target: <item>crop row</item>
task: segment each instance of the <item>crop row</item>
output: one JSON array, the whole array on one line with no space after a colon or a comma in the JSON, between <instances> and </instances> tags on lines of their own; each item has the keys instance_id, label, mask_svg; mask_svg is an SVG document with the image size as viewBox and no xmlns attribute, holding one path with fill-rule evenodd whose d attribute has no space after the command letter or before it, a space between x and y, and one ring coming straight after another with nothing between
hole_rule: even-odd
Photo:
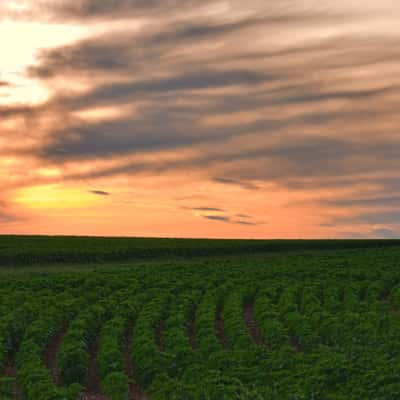
<instances>
[{"instance_id":1,"label":"crop row","mask_svg":"<svg viewBox=\"0 0 400 400\"><path fill-rule=\"evenodd\" d=\"M262 264L245 275L241 266L220 265L217 269L214 265L182 269L166 266L154 274L155 268L73 274L54 279L41 277L25 283L26 288L10 293L5 284L0 283L1 312L0 327L0 368L16 353L17 379L25 400L44 400L77 399L87 389L94 347L99 348L94 356L103 394L110 400L126 400L133 380L127 369L125 341L129 332L130 354L135 370L134 378L153 400L169 398L193 400L218 399L340 399L349 394L355 398L366 398L365 393L373 393L376 399L395 398L397 377L400 372L400 315L400 287L395 273L383 275L381 279L369 280L358 272L348 276L349 280L339 279L344 273L341 269L323 279L296 280L289 271L278 276ZM65 334L56 355L56 363L60 381L56 382L43 360L43 355L57 336L63 329ZM11 397L10 380L4 379L0 384L0 394ZM262 340L255 341L252 328L257 328ZM385 380L373 378L374 374L384 376Z\"/></svg>"}]
</instances>

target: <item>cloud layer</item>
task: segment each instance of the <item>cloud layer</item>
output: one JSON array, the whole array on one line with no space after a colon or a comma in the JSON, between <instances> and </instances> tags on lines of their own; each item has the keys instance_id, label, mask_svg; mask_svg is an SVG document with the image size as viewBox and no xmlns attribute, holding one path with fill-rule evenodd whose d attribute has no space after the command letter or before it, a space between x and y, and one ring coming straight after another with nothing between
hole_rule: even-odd
<instances>
[{"instance_id":1,"label":"cloud layer","mask_svg":"<svg viewBox=\"0 0 400 400\"><path fill-rule=\"evenodd\" d=\"M82 0L74 2L36 2L26 11L8 13L16 18L47 20L65 24L90 24L97 21L108 28L100 30L93 27L90 34L78 41L54 48L41 49L35 62L25 72L27 77L48 89L48 101L36 104L8 104L0 106L1 123L0 157L14 158L13 165L0 167L6 172L17 169L18 163L30 162L34 167L28 174L13 173L12 178L1 183L11 190L37 184L73 184L106 180L134 179L138 176L162 176L195 174L204 184L217 185L222 193L237 190L243 191L262 208L262 198L273 198L275 193L288 192L288 202L281 201L281 212L306 205L318 208L318 235L344 235L358 229L367 235L392 236L400 224L397 206L400 195L397 177L398 151L400 147L398 107L400 52L396 45L400 33L390 27L390 3L383 2L379 12L369 1L361 11L355 2L305 2L301 7L297 2L285 1L269 5L253 0L245 8L242 2L209 0L205 1L114 0L105 2ZM226 197L224 207L192 207L182 203L178 208L202 213L203 219L218 222L233 222L244 229L259 225L245 212L217 215L207 213L235 209L236 200ZM373 16L377 11L388 27L377 24ZM91 190L92 194L107 198L109 191ZM269 216L255 215L257 221ZM400 14L395 6L392 11Z\"/></svg>"}]
</instances>

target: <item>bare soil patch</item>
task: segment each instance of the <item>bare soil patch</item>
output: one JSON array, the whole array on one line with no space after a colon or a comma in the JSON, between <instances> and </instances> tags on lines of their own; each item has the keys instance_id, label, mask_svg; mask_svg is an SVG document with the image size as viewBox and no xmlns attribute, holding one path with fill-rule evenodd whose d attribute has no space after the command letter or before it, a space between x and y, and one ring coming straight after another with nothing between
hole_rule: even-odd
<instances>
[{"instance_id":1,"label":"bare soil patch","mask_svg":"<svg viewBox=\"0 0 400 400\"><path fill-rule=\"evenodd\" d=\"M221 344L224 349L228 349L228 344L224 331L224 325L222 315L222 307L219 306L217 309L216 316L215 325L216 335Z\"/></svg>"},{"instance_id":2,"label":"bare soil patch","mask_svg":"<svg viewBox=\"0 0 400 400\"><path fill-rule=\"evenodd\" d=\"M265 345L265 342L262 335L260 330L257 325L254 318L254 303L245 303L243 309L243 318L245 322L245 324L250 334L250 335L255 343L260 346Z\"/></svg>"},{"instance_id":3,"label":"bare soil patch","mask_svg":"<svg viewBox=\"0 0 400 400\"><path fill-rule=\"evenodd\" d=\"M198 346L196 334L195 325L195 313L193 312L188 321L187 326L187 336L192 349L195 350L197 350Z\"/></svg>"},{"instance_id":4,"label":"bare soil patch","mask_svg":"<svg viewBox=\"0 0 400 400\"><path fill-rule=\"evenodd\" d=\"M157 346L161 352L162 350L163 352L163 335L165 322L163 316L158 323L156 327L156 331L155 334L156 335L155 339Z\"/></svg>"},{"instance_id":5,"label":"bare soil patch","mask_svg":"<svg viewBox=\"0 0 400 400\"><path fill-rule=\"evenodd\" d=\"M10 357L7 362L2 374L0 375L2 376L15 379L13 391L14 399L18 400L22 399L22 394L17 382L17 371L15 363L15 359L14 357Z\"/></svg>"},{"instance_id":6,"label":"bare soil patch","mask_svg":"<svg viewBox=\"0 0 400 400\"><path fill-rule=\"evenodd\" d=\"M64 326L56 336L52 339L43 356L43 361L44 365L48 368L53 378L54 383L59 386L61 384L60 380L59 373L57 366L57 355L64 338L67 331L67 326Z\"/></svg>"},{"instance_id":7,"label":"bare soil patch","mask_svg":"<svg viewBox=\"0 0 400 400\"><path fill-rule=\"evenodd\" d=\"M99 345L99 339L96 339L89 349L89 371L88 375L87 388L85 393L82 398L82 400L107 400L105 396L101 394L101 382L98 371L97 361L97 357Z\"/></svg>"},{"instance_id":8,"label":"bare soil patch","mask_svg":"<svg viewBox=\"0 0 400 400\"><path fill-rule=\"evenodd\" d=\"M291 340L291 344L294 349L297 353L302 353L304 352L304 348L302 344L295 338Z\"/></svg>"},{"instance_id":9,"label":"bare soil patch","mask_svg":"<svg viewBox=\"0 0 400 400\"><path fill-rule=\"evenodd\" d=\"M126 364L127 372L130 382L129 387L129 400L148 400L142 389L136 382L136 374L132 360L130 352L132 338L134 333L133 332L133 325L130 325L125 335L123 343L125 360Z\"/></svg>"}]
</instances>

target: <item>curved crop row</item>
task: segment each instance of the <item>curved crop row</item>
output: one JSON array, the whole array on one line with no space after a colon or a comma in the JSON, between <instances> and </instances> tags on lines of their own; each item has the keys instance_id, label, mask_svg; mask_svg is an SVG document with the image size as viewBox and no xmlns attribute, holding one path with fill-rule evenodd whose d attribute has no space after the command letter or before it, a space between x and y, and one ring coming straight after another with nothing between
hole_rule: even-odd
<instances>
[{"instance_id":1,"label":"curved crop row","mask_svg":"<svg viewBox=\"0 0 400 400\"><path fill-rule=\"evenodd\" d=\"M137 373L140 380L144 387L148 387L156 376L163 373L168 367L168 362L165 356L158 346L157 342L157 338L159 323L163 318L168 299L167 293L160 293L143 306L142 310L139 314L134 327L133 335L133 339L131 347L131 353L133 358L133 362L136 367Z\"/></svg>"},{"instance_id":2,"label":"curved crop row","mask_svg":"<svg viewBox=\"0 0 400 400\"><path fill-rule=\"evenodd\" d=\"M220 306L223 298L222 291L208 291L205 295L196 310L195 323L195 327L198 339L200 352L206 356L214 352L223 351L222 343L218 340L216 332L216 317L218 309Z\"/></svg>"},{"instance_id":3,"label":"curved crop row","mask_svg":"<svg viewBox=\"0 0 400 400\"><path fill-rule=\"evenodd\" d=\"M29 290L25 290L23 295L18 295L18 299L17 303L21 304L7 313L4 312L0 317L0 371L2 371L5 366L7 359L12 355L16 353L23 338L24 333L26 329L40 314L43 310L49 299L52 299L53 293L48 293L48 291L43 291L33 292ZM5 308L6 308L16 300L16 297L12 296L9 300L4 302Z\"/></svg>"},{"instance_id":4,"label":"curved crop row","mask_svg":"<svg viewBox=\"0 0 400 400\"><path fill-rule=\"evenodd\" d=\"M254 315L255 321L268 348L275 350L288 341L288 332L286 328L280 320L277 305L273 303L273 302L267 292L259 292L255 300L254 307Z\"/></svg>"},{"instance_id":5,"label":"curved crop row","mask_svg":"<svg viewBox=\"0 0 400 400\"><path fill-rule=\"evenodd\" d=\"M105 314L105 309L99 305L92 305L81 313L72 321L64 338L64 340L57 355L57 364L61 380L66 386L74 383L85 384L88 376L89 360L89 346L93 341L98 331Z\"/></svg>"},{"instance_id":6,"label":"curved crop row","mask_svg":"<svg viewBox=\"0 0 400 400\"><path fill-rule=\"evenodd\" d=\"M69 320L76 309L77 304L69 301L64 301L60 298L56 298L58 306L48 307L41 317L34 322L27 329L22 343L17 355L18 381L26 399L29 400L51 400L68 399L75 400L82 389L79 385L72 385L64 389L56 388L49 370L43 364L42 359L42 355L47 345L66 320Z\"/></svg>"},{"instance_id":7,"label":"curved crop row","mask_svg":"<svg viewBox=\"0 0 400 400\"><path fill-rule=\"evenodd\" d=\"M165 319L163 341L164 339L165 352L169 359L168 368L165 372L174 377L178 376L187 368L188 368L196 362L196 357L189 340L187 333L187 323L200 296L200 292L195 291L182 294L174 299L168 310L168 317Z\"/></svg>"},{"instance_id":8,"label":"curved crop row","mask_svg":"<svg viewBox=\"0 0 400 400\"><path fill-rule=\"evenodd\" d=\"M129 379L126 371L126 367L123 352L123 341L124 335L128 326L128 320L122 316L118 316L108 321L103 327L100 334L100 343L98 357L98 368L102 384L102 392L106 395L109 400L125 400L128 398L129 384Z\"/></svg>"},{"instance_id":9,"label":"curved crop row","mask_svg":"<svg viewBox=\"0 0 400 400\"><path fill-rule=\"evenodd\" d=\"M234 288L226 298L224 303L223 312L224 327L230 348L234 350L239 349L243 350L244 349L251 348L255 345L244 322L243 315L243 307L245 302L250 300L252 296L250 290L244 289Z\"/></svg>"},{"instance_id":10,"label":"curved crop row","mask_svg":"<svg viewBox=\"0 0 400 400\"><path fill-rule=\"evenodd\" d=\"M85 390L84 398L106 398L110 400L140 399L134 390L144 388L152 400L209 400L378 399L398 399L400 391L398 377L400 373L400 294L397 256L387 262L387 252L383 251L375 258L362 257L357 265L353 265L359 255L352 253L346 257L329 254L314 259L311 255L289 256L284 263L276 256L251 260L232 260L224 259L178 263L174 259L160 265L141 264L99 268L57 274L42 273L25 278L4 276L0 283L0 363L17 351L18 377L23 400L79 400L81 390ZM46 367L46 354L51 354L58 362L58 372L64 375L66 387L57 387ZM0 399L12 398L12 381L3 370L0 374ZM56 352L53 346L61 327L63 333L67 325L67 332ZM258 328L263 339L262 346L255 339L253 327ZM139 387L131 377L138 378Z\"/></svg>"}]
</instances>

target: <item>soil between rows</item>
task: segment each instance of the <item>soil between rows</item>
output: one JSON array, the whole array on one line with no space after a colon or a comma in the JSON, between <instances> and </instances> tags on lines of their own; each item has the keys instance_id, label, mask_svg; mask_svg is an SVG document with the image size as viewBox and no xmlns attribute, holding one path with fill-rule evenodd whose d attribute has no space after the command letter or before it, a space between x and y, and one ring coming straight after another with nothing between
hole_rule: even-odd
<instances>
[{"instance_id":1,"label":"soil between rows","mask_svg":"<svg viewBox=\"0 0 400 400\"><path fill-rule=\"evenodd\" d=\"M254 317L254 304L252 303L246 303L243 308L243 317L247 328L250 334L250 335L255 343L260 346L265 345L265 342L262 336L261 332L257 326Z\"/></svg>"}]
</instances>

